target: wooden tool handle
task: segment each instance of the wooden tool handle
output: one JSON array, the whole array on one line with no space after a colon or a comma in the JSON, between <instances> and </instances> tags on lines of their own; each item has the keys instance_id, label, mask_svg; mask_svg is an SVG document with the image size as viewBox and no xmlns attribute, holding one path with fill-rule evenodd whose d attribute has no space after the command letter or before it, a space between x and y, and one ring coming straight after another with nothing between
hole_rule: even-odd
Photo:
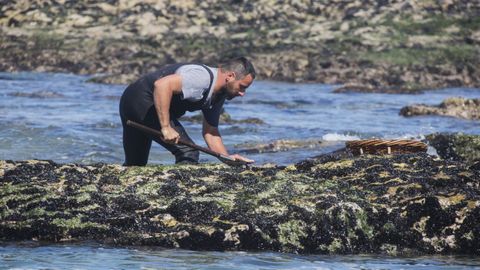
<instances>
[{"instance_id":1,"label":"wooden tool handle","mask_svg":"<svg viewBox=\"0 0 480 270\"><path fill-rule=\"evenodd\" d=\"M179 139L178 143L195 149L203 152L210 155L220 158L235 161L232 158L221 154L204 147ZM126 124L129 126L136 128L146 133L159 138L163 140L163 136L161 132L159 131L138 123L130 120L127 120Z\"/></svg>"}]
</instances>

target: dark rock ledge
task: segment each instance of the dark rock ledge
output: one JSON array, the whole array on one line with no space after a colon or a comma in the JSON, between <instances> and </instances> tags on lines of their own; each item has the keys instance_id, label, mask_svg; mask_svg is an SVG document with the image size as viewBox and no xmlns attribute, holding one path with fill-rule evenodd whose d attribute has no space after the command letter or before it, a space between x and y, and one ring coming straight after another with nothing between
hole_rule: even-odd
<instances>
[{"instance_id":1,"label":"dark rock ledge","mask_svg":"<svg viewBox=\"0 0 480 270\"><path fill-rule=\"evenodd\" d=\"M453 160L465 163L468 165L480 167L480 135L475 135L459 133L436 133L425 136L427 141L428 141L429 145L435 148L439 156L444 159Z\"/></svg>"},{"instance_id":2,"label":"dark rock ledge","mask_svg":"<svg viewBox=\"0 0 480 270\"><path fill-rule=\"evenodd\" d=\"M446 99L440 104L436 106L431 106L423 104L415 104L403 107L399 114L407 117L422 115L435 115L448 116L472 120L480 120L480 99L468 99L461 97L451 97Z\"/></svg>"},{"instance_id":3,"label":"dark rock ledge","mask_svg":"<svg viewBox=\"0 0 480 270\"><path fill-rule=\"evenodd\" d=\"M480 174L478 166L468 166L456 161L447 161L422 154L378 157L339 158L329 155L313 160L308 160L287 167L271 166L244 168L230 168L222 165L180 166L155 166L126 168L118 165L95 164L91 165L59 164L49 161L0 161L0 241L34 240L55 242L92 240L107 244L130 245L149 245L211 250L268 250L307 253L357 253L422 254L429 253L480 254Z\"/></svg>"}]
</instances>

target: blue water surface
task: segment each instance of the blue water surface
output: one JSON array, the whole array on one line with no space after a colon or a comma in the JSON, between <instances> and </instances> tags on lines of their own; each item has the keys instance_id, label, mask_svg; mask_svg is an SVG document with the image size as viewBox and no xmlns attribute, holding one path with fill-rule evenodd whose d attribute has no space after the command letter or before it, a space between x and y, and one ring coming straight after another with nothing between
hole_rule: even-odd
<instances>
[{"instance_id":1,"label":"blue water surface","mask_svg":"<svg viewBox=\"0 0 480 270\"><path fill-rule=\"evenodd\" d=\"M456 96L480 98L480 89L454 88L427 92L418 95L386 94L332 93L335 86L319 84L298 84L263 81L257 81L248 89L245 97L235 99L225 105L226 111L235 119L259 118L267 124L227 124L219 126L225 143L230 152L240 152L248 145L263 144L283 140L318 140L323 142L323 146L304 149L297 149L281 153L268 153L250 154L260 164L270 162L281 164L291 163L342 147L345 140L372 138L410 138L421 139L427 134L438 132L462 132L472 134L480 134L479 122L448 117L428 116L406 118L399 115L400 108L415 103L438 104L447 97ZM0 159L22 160L27 159L49 159L59 162L90 163L94 162L123 163L122 128L118 113L118 103L125 86L87 83L88 77L67 74L23 73L0 73ZM172 164L173 157L159 146L153 145L149 163ZM182 122L190 135L198 144L205 145L201 135L201 124ZM202 154L202 161L217 161Z\"/></svg>"},{"instance_id":2,"label":"blue water surface","mask_svg":"<svg viewBox=\"0 0 480 270\"><path fill-rule=\"evenodd\" d=\"M194 251L183 250L139 247L132 248L110 247L88 244L81 245L60 245L38 246L33 247L17 245L12 245L0 247L0 270L7 269L123 269L218 269L237 269L241 270L262 269L333 269L337 270L350 269L450 269L480 269L480 258L476 257L460 256L397 257L364 255L337 255L333 256L325 255L301 255L267 252L228 252Z\"/></svg>"}]
</instances>

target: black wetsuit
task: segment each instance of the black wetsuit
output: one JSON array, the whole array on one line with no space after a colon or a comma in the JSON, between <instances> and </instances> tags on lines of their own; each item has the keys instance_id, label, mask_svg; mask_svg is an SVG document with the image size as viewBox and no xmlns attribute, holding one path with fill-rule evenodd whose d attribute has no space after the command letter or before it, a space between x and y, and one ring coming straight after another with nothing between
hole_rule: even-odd
<instances>
[{"instance_id":1,"label":"black wetsuit","mask_svg":"<svg viewBox=\"0 0 480 270\"><path fill-rule=\"evenodd\" d=\"M155 72L145 75L138 80L127 87L122 96L120 102L120 115L123 127L123 145L125 153L125 166L142 166L147 164L151 144L153 140L160 144L172 153L176 159L176 163L185 163L183 162L197 163L199 158L199 152L189 147L176 144L168 144L157 138L148 135L137 129L126 125L127 120L135 121L160 131L160 125L154 104L153 97L154 83L158 79L175 73L178 68L187 64L174 64L165 67ZM170 107L170 113L171 125L179 134L181 139L189 142L193 142L177 119L186 113L186 111L193 111L203 109L207 106L206 102L213 80L213 73L208 67L201 65L207 70L210 75L210 86L203 92L201 100L194 102L182 99L182 95L173 95Z\"/></svg>"}]
</instances>

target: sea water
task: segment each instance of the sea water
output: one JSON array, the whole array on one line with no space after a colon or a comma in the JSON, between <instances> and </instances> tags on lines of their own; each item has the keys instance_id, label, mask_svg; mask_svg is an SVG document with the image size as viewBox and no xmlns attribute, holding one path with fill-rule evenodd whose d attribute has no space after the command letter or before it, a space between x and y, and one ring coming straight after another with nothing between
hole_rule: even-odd
<instances>
[{"instance_id":1,"label":"sea water","mask_svg":"<svg viewBox=\"0 0 480 270\"><path fill-rule=\"evenodd\" d=\"M267 252L228 252L194 251L145 247L112 247L88 244L80 245L50 245L46 246L10 245L0 246L0 270L7 269L94 269L202 269L208 270L213 269L243 270L260 269L270 270L281 269L333 269L337 270L350 269L402 269L421 270L464 269L480 269L480 258L464 256L434 256L412 257L398 257L363 255L304 255Z\"/></svg>"},{"instance_id":2,"label":"sea water","mask_svg":"<svg viewBox=\"0 0 480 270\"><path fill-rule=\"evenodd\" d=\"M480 89L459 88L430 91L418 95L388 94L333 93L336 85L310 84L297 84L263 81L256 81L247 91L246 96L226 103L225 108L234 120L258 118L266 124L237 123L220 125L220 129L226 146L231 152L246 153L259 164L268 163L289 164L343 147L345 141L365 138L406 139L423 139L425 135L437 132L463 132L469 134L480 134L480 126L478 121L436 116L423 116L408 118L398 115L402 107L413 103L438 104L447 97L456 96L480 98ZM119 164L123 162L122 128L118 112L118 102L126 85L110 85L87 83L89 77L66 74L38 73L0 73L0 160L48 159L61 163L73 162L86 164L99 162ZM97 244L63 245L48 245L16 243L0 243L0 269L476 269L480 269L480 259L476 257L448 256L402 257L369 256L361 255L339 256L285 254L269 252L220 252L192 251L138 247L130 248L102 246ZM307 141L318 141L322 143L280 152L265 151L260 153L245 150L280 140ZM154 144L150 156L149 164L173 164L173 157L159 146ZM194 141L204 146L200 124L184 121L184 126ZM210 157L201 154L201 162L218 162Z\"/></svg>"},{"instance_id":3,"label":"sea water","mask_svg":"<svg viewBox=\"0 0 480 270\"><path fill-rule=\"evenodd\" d=\"M257 145L263 145L281 140L308 141L322 141L312 146L274 153L268 151L260 153L247 151L249 157L255 159L258 164L268 163L285 164L298 162L303 159L331 151L344 146L344 141L369 138L404 139L423 139L425 135L437 132L462 132L470 134L480 134L479 122L448 117L426 116L407 118L399 115L400 108L415 103L438 104L447 97L460 96L471 98L480 98L480 89L459 88L430 91L418 95L394 94L333 93L335 85L309 84L295 84L265 81L256 81L247 91L246 96L227 102L225 108L234 120L258 118L266 124L237 123L220 125L220 130L225 144L231 152L244 153L246 148L252 150ZM122 128L118 111L120 97L126 86L87 83L88 77L65 74L37 73L0 73L0 159L20 160L31 159L47 159L60 162L90 163L94 162L123 163ZM149 164L171 164L174 160L169 152L154 143L150 155ZM206 146L201 136L201 124L183 121L186 130L196 143ZM201 161L216 162L214 158L201 154Z\"/></svg>"}]
</instances>

